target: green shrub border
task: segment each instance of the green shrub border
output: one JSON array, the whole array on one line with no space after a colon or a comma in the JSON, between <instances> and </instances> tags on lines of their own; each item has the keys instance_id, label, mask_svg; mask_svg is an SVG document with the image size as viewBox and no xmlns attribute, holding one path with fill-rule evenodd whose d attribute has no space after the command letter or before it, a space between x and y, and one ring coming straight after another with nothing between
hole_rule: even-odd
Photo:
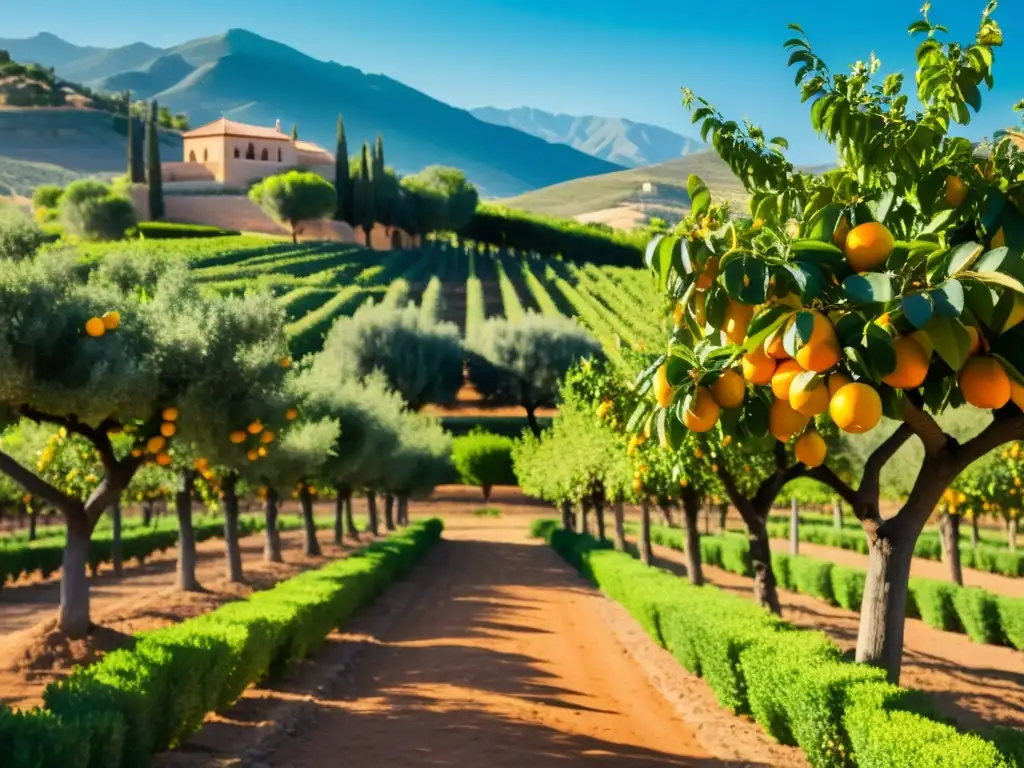
<instances>
[{"instance_id":1,"label":"green shrub border","mask_svg":"<svg viewBox=\"0 0 1024 768\"><path fill-rule=\"evenodd\" d=\"M696 587L662 569L646 566L629 555L599 547L591 537L562 530L555 521L537 521L530 532L544 536L551 546L610 598L621 604L682 666L705 679L722 705L737 713L751 713L768 734L780 742L800 746L814 767L913 768L932 766L954 768L1020 768L1024 734L1012 729L994 729L987 740L978 734L966 733L938 720L931 700L926 695L887 684L883 670L842 660L839 648L821 633L796 629L745 599L710 586Z\"/></svg>"}]
</instances>

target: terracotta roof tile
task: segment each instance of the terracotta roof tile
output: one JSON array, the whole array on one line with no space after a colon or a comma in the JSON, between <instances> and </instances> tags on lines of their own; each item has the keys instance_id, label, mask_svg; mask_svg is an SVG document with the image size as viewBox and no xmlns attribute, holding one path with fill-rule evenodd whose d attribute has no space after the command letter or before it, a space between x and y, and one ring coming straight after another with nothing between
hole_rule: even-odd
<instances>
[{"instance_id":1,"label":"terracotta roof tile","mask_svg":"<svg viewBox=\"0 0 1024 768\"><path fill-rule=\"evenodd\" d=\"M249 138L290 141L289 137L275 128L270 128L231 121L225 118L220 119L183 134L183 139L217 136L233 136Z\"/></svg>"}]
</instances>

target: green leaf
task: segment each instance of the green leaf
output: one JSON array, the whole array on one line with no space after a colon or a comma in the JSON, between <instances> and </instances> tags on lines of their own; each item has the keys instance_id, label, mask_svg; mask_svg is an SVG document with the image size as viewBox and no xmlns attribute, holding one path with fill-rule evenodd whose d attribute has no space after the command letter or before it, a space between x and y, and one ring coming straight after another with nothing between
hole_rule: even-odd
<instances>
[{"instance_id":1,"label":"green leaf","mask_svg":"<svg viewBox=\"0 0 1024 768\"><path fill-rule=\"evenodd\" d=\"M902 298L901 307L904 314L914 327L920 329L924 328L932 317L935 311L935 306L930 294L918 292L906 295Z\"/></svg>"},{"instance_id":2,"label":"green leaf","mask_svg":"<svg viewBox=\"0 0 1024 768\"><path fill-rule=\"evenodd\" d=\"M873 323L865 325L863 346L865 353L864 359L872 374L871 378L879 381L890 374L896 369L897 361L894 343L892 338L886 330Z\"/></svg>"},{"instance_id":3,"label":"green leaf","mask_svg":"<svg viewBox=\"0 0 1024 768\"><path fill-rule=\"evenodd\" d=\"M970 241L957 246L950 255L947 270L947 276L954 276L970 268L973 264L984 252L984 247L976 242Z\"/></svg>"},{"instance_id":4,"label":"green leaf","mask_svg":"<svg viewBox=\"0 0 1024 768\"><path fill-rule=\"evenodd\" d=\"M1021 255L1015 252L1011 252L1008 247L1003 246L988 251L978 259L974 266L975 270L982 272L998 272L1011 275L1018 278L1021 273Z\"/></svg>"},{"instance_id":5,"label":"green leaf","mask_svg":"<svg viewBox=\"0 0 1024 768\"><path fill-rule=\"evenodd\" d=\"M1001 355L995 353L991 353L991 356L998 360L1002 364L1008 375L1012 379L1019 385L1024 386L1024 375L1008 360Z\"/></svg>"},{"instance_id":6,"label":"green leaf","mask_svg":"<svg viewBox=\"0 0 1024 768\"><path fill-rule=\"evenodd\" d=\"M691 213L695 215L703 215L707 210L711 203L711 194L705 182L698 175L692 174L688 177L687 186L687 192L691 202Z\"/></svg>"},{"instance_id":7,"label":"green leaf","mask_svg":"<svg viewBox=\"0 0 1024 768\"><path fill-rule=\"evenodd\" d=\"M760 310L751 320L747 333L747 338L744 343L744 348L749 352L763 344L765 340L789 318L793 312L792 308L784 305L777 305Z\"/></svg>"},{"instance_id":8,"label":"green leaf","mask_svg":"<svg viewBox=\"0 0 1024 768\"><path fill-rule=\"evenodd\" d=\"M1018 293L1024 294L1024 284L1012 277L998 272L964 272L962 277L976 279L982 282L1003 287Z\"/></svg>"},{"instance_id":9,"label":"green leaf","mask_svg":"<svg viewBox=\"0 0 1024 768\"><path fill-rule=\"evenodd\" d=\"M885 386L879 387L880 398L882 402L883 415L891 419L901 421L904 408L904 393L900 390Z\"/></svg>"},{"instance_id":10,"label":"green leaf","mask_svg":"<svg viewBox=\"0 0 1024 768\"><path fill-rule=\"evenodd\" d=\"M748 398L743 406L743 415L741 424L747 435L753 438L763 438L769 434L769 409L765 402L759 398Z\"/></svg>"},{"instance_id":11,"label":"green leaf","mask_svg":"<svg viewBox=\"0 0 1024 768\"><path fill-rule=\"evenodd\" d=\"M854 312L850 312L841 316L835 326L837 336L842 346L854 346L858 344L863 336L866 323L863 317Z\"/></svg>"},{"instance_id":12,"label":"green leaf","mask_svg":"<svg viewBox=\"0 0 1024 768\"><path fill-rule=\"evenodd\" d=\"M936 313L949 317L958 317L963 313L965 306L965 297L963 285L957 279L950 279L930 291L929 295L934 303Z\"/></svg>"},{"instance_id":13,"label":"green leaf","mask_svg":"<svg viewBox=\"0 0 1024 768\"><path fill-rule=\"evenodd\" d=\"M811 311L801 310L794 315L794 321L788 324L783 340L783 347L792 358L809 342L814 329L814 315Z\"/></svg>"},{"instance_id":14,"label":"green leaf","mask_svg":"<svg viewBox=\"0 0 1024 768\"><path fill-rule=\"evenodd\" d=\"M932 341L935 351L944 362L954 371L959 371L967 357L971 341L969 334L963 324L957 319L935 314L924 330Z\"/></svg>"},{"instance_id":15,"label":"green leaf","mask_svg":"<svg viewBox=\"0 0 1024 768\"><path fill-rule=\"evenodd\" d=\"M752 256L745 256L741 258L729 261L722 271L723 283L728 294L733 298L747 304L754 305L762 303L766 300L768 284L768 276L764 262Z\"/></svg>"},{"instance_id":16,"label":"green leaf","mask_svg":"<svg viewBox=\"0 0 1024 768\"><path fill-rule=\"evenodd\" d=\"M627 432L631 433L635 433L640 429L641 423L647 414L650 406L647 400L641 400L635 408L628 421L626 427Z\"/></svg>"},{"instance_id":17,"label":"green leaf","mask_svg":"<svg viewBox=\"0 0 1024 768\"><path fill-rule=\"evenodd\" d=\"M885 303L891 301L894 294L892 278L888 274L880 273L865 273L852 275L844 280L842 286L844 292L851 302L860 304L875 303Z\"/></svg>"},{"instance_id":18,"label":"green leaf","mask_svg":"<svg viewBox=\"0 0 1024 768\"><path fill-rule=\"evenodd\" d=\"M824 285L824 279L819 268L811 263L799 261L795 261L784 266L785 273L790 277L805 304L820 296Z\"/></svg>"},{"instance_id":19,"label":"green leaf","mask_svg":"<svg viewBox=\"0 0 1024 768\"><path fill-rule=\"evenodd\" d=\"M690 380L688 375L693 366L682 358L677 356L670 356L666 362L666 372L668 381L671 386L676 387Z\"/></svg>"}]
</instances>

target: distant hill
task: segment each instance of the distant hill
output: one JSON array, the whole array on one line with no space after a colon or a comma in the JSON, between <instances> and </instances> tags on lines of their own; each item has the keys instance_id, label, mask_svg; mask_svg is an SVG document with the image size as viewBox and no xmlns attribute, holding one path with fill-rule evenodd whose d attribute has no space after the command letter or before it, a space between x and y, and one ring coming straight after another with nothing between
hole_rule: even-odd
<instances>
[{"instance_id":1,"label":"distant hill","mask_svg":"<svg viewBox=\"0 0 1024 768\"><path fill-rule=\"evenodd\" d=\"M555 114L527 107L506 110L488 107L470 110L474 116L489 123L510 127L553 143L566 144L595 157L628 167L648 166L674 159L707 148L703 143L658 126L617 118Z\"/></svg>"},{"instance_id":2,"label":"distant hill","mask_svg":"<svg viewBox=\"0 0 1024 768\"><path fill-rule=\"evenodd\" d=\"M487 197L505 197L577 178L622 170L621 166L562 145L553 144L508 127L493 125L385 76L367 74L355 68L317 60L286 46L238 28L217 36L190 41L164 51L141 43L114 49L75 46L47 33L23 40L0 40L0 48L7 48L16 59L51 66L65 79L78 78L97 88L131 87L135 98L154 99L174 111L187 113L193 127L223 116L270 126L279 118L285 126L298 123L301 137L333 149L337 114L343 113L351 149L382 134L388 163L402 173L415 172L432 163L461 167Z\"/></svg>"}]
</instances>

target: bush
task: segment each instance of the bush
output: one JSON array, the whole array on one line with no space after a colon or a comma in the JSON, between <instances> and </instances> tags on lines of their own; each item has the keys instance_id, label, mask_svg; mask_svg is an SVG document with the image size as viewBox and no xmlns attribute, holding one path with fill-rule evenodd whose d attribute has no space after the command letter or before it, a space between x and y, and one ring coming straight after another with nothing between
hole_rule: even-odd
<instances>
[{"instance_id":1,"label":"bush","mask_svg":"<svg viewBox=\"0 0 1024 768\"><path fill-rule=\"evenodd\" d=\"M64 191L62 187L55 185L42 185L35 188L32 197L32 207L33 211L37 211L41 209L56 209L60 207L61 201Z\"/></svg>"},{"instance_id":2,"label":"bush","mask_svg":"<svg viewBox=\"0 0 1024 768\"><path fill-rule=\"evenodd\" d=\"M240 232L235 230L227 230L213 226L183 223L156 221L140 222L137 226L139 235L147 239L167 239L240 236Z\"/></svg>"},{"instance_id":3,"label":"bush","mask_svg":"<svg viewBox=\"0 0 1024 768\"><path fill-rule=\"evenodd\" d=\"M909 593L913 595L915 606L921 618L925 623L934 628L947 631L958 631L962 629L953 600L953 594L959 588L954 584L925 579L919 579L911 578L909 585Z\"/></svg>"},{"instance_id":4,"label":"bush","mask_svg":"<svg viewBox=\"0 0 1024 768\"><path fill-rule=\"evenodd\" d=\"M722 545L721 562L724 569L739 575L749 577L753 575L753 570L749 555L749 543L745 537L735 534L727 534L722 537Z\"/></svg>"},{"instance_id":5,"label":"bush","mask_svg":"<svg viewBox=\"0 0 1024 768\"><path fill-rule=\"evenodd\" d=\"M1003 642L1003 634L1000 624L1000 619L996 597L985 590L973 588L961 588L954 591L952 597L954 607L959 621L968 636L976 642L994 644Z\"/></svg>"},{"instance_id":6,"label":"bush","mask_svg":"<svg viewBox=\"0 0 1024 768\"><path fill-rule=\"evenodd\" d=\"M22 259L31 256L39 246L45 242L46 236L40 227L29 217L16 208L8 206L0 206L0 259Z\"/></svg>"},{"instance_id":7,"label":"bush","mask_svg":"<svg viewBox=\"0 0 1024 768\"><path fill-rule=\"evenodd\" d=\"M866 577L864 572L857 569L836 565L831 568L831 581L832 591L836 604L848 610L859 612L862 602L865 585Z\"/></svg>"},{"instance_id":8,"label":"bush","mask_svg":"<svg viewBox=\"0 0 1024 768\"><path fill-rule=\"evenodd\" d=\"M824 561L809 557L793 556L790 561L791 580L798 592L813 596L830 603L836 603L832 588L831 573L833 566L831 562Z\"/></svg>"},{"instance_id":9,"label":"bush","mask_svg":"<svg viewBox=\"0 0 1024 768\"><path fill-rule=\"evenodd\" d=\"M517 485L512 462L512 449L515 442L510 438L478 431L465 436L456 438L452 442L452 459L462 484L481 487L485 501L490 499L492 487L496 485Z\"/></svg>"},{"instance_id":10,"label":"bush","mask_svg":"<svg viewBox=\"0 0 1024 768\"><path fill-rule=\"evenodd\" d=\"M88 241L106 241L123 239L127 231L135 227L137 223L135 211L131 201L125 197L115 194L109 186L92 180L80 180L67 185L61 203L61 221L66 232Z\"/></svg>"},{"instance_id":11,"label":"bush","mask_svg":"<svg viewBox=\"0 0 1024 768\"><path fill-rule=\"evenodd\" d=\"M1005 596L998 596L996 600L1002 631L1009 645L1019 650L1024 650L1024 599Z\"/></svg>"}]
</instances>

